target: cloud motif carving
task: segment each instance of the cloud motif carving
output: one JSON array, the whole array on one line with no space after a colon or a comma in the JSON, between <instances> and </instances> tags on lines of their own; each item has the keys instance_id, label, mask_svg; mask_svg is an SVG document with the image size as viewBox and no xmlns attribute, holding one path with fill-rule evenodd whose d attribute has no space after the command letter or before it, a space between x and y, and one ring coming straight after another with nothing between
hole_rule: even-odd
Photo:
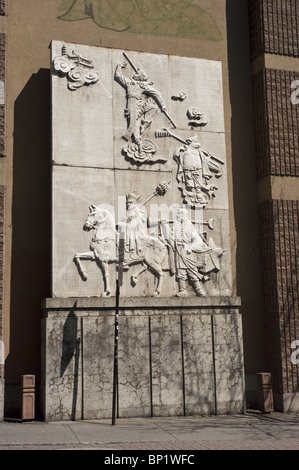
<instances>
[{"instance_id":1,"label":"cloud motif carving","mask_svg":"<svg viewBox=\"0 0 299 470\"><path fill-rule=\"evenodd\" d=\"M85 85L95 84L100 78L99 72L94 70L94 65L92 61L80 56L73 51L72 54L68 54L66 46L62 46L62 55L54 58L53 63L53 69L61 76L67 76L68 80L68 88L71 90L75 90Z\"/></svg>"}]
</instances>

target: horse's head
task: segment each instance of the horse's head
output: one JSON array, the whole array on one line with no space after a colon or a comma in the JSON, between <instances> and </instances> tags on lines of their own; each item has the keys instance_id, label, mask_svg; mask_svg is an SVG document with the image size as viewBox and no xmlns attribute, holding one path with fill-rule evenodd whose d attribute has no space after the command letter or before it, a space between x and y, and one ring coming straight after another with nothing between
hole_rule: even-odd
<instances>
[{"instance_id":1,"label":"horse's head","mask_svg":"<svg viewBox=\"0 0 299 470\"><path fill-rule=\"evenodd\" d=\"M103 211L99 210L95 205L91 204L89 207L89 213L87 218L84 224L83 229L86 231L96 228L104 217Z\"/></svg>"},{"instance_id":2,"label":"horse's head","mask_svg":"<svg viewBox=\"0 0 299 470\"><path fill-rule=\"evenodd\" d=\"M96 237L101 239L104 238L115 239L115 222L112 214L108 210L100 208L92 204L89 207L89 213L84 225L83 228L85 231L89 231L93 228L96 232Z\"/></svg>"}]
</instances>

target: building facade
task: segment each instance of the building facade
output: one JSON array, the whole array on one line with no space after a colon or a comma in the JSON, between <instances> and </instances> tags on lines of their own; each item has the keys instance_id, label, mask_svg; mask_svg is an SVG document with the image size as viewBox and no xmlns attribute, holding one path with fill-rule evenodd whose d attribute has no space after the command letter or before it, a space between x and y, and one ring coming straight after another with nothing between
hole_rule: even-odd
<instances>
[{"instance_id":1,"label":"building facade","mask_svg":"<svg viewBox=\"0 0 299 470\"><path fill-rule=\"evenodd\" d=\"M52 298L52 158L51 75L50 49L53 41L99 48L203 60L221 63L228 201L232 287L231 297L241 299L238 305L242 318L245 383L247 407L257 407L257 373L271 372L275 409L287 412L299 410L298 390L299 322L298 315L298 185L299 47L298 29L299 7L296 0L228 0L150 1L126 0L120 3L96 0L38 0L2 0L0 4L0 74L0 310L0 418L18 416L20 412L22 375L30 374L36 377L36 415L44 418L44 410L40 404L45 373L42 355L42 306L51 312L57 308L44 299ZM156 299L146 308L156 308Z\"/></svg>"}]
</instances>

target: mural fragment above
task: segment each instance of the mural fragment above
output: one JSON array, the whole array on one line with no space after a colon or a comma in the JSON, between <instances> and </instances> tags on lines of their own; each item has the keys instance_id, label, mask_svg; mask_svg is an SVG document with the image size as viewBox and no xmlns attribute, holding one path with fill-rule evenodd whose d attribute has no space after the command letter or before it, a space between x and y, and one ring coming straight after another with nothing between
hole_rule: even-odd
<instances>
[{"instance_id":1,"label":"mural fragment above","mask_svg":"<svg viewBox=\"0 0 299 470\"><path fill-rule=\"evenodd\" d=\"M218 27L212 16L205 10L197 5L194 0L63 0L59 8L63 13L58 18L65 21L75 21L87 19L92 19L96 24L102 28L120 32L126 31L137 34L147 34L162 37L173 37L191 39L197 39L213 41L220 41L222 38Z\"/></svg>"}]
</instances>

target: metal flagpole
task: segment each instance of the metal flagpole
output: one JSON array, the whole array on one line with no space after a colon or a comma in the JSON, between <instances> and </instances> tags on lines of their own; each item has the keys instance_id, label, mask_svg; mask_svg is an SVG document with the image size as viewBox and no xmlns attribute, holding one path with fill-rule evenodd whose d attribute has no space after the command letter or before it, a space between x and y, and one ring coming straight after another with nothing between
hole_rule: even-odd
<instances>
[{"instance_id":1,"label":"metal flagpole","mask_svg":"<svg viewBox=\"0 0 299 470\"><path fill-rule=\"evenodd\" d=\"M112 414L112 425L115 425L117 402L118 380L118 349L119 327L119 306L120 288L123 282L123 272L124 250L124 239L123 234L120 233L119 239L118 254L118 268L116 276L116 299L115 322L115 331L114 354L114 361L113 384L113 391Z\"/></svg>"}]
</instances>

